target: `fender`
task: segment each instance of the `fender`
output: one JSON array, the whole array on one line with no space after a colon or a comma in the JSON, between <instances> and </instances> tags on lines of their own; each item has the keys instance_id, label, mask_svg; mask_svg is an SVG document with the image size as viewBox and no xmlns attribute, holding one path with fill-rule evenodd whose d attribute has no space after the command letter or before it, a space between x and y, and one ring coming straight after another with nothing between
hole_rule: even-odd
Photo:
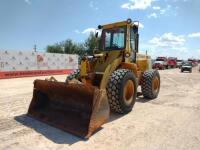
<instances>
[{"instance_id":1,"label":"fender","mask_svg":"<svg viewBox=\"0 0 200 150\"><path fill-rule=\"evenodd\" d=\"M112 73L113 72L119 67L122 61L122 57L118 57L120 58L115 59L112 63L107 66L103 75L100 86L100 89L105 89L107 85L109 78Z\"/></svg>"},{"instance_id":2,"label":"fender","mask_svg":"<svg viewBox=\"0 0 200 150\"><path fill-rule=\"evenodd\" d=\"M120 64L120 68L124 69L128 69L133 71L133 72L137 79L139 77L138 74L138 68L136 64L132 63L127 63L123 62Z\"/></svg>"}]
</instances>

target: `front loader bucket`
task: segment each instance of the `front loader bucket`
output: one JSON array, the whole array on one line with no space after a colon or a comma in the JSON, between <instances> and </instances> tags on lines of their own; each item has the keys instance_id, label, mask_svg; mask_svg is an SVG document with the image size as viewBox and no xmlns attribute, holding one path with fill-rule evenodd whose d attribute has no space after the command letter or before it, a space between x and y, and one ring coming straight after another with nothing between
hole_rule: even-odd
<instances>
[{"instance_id":1,"label":"front loader bucket","mask_svg":"<svg viewBox=\"0 0 200 150\"><path fill-rule=\"evenodd\" d=\"M104 90L100 90L96 87L83 84L79 84L75 83L67 84L63 82L55 82L43 80L35 80L34 83L33 97L28 111L28 115L34 118L53 126L81 137L85 138L89 138L93 132L100 128L102 124L106 122L109 116L109 105L107 100L106 91Z\"/></svg>"}]
</instances>

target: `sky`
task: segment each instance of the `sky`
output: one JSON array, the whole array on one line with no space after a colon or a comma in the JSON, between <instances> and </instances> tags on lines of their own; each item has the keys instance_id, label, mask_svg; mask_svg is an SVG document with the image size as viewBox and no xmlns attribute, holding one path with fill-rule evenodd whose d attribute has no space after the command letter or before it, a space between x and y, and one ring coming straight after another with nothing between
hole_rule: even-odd
<instances>
[{"instance_id":1,"label":"sky","mask_svg":"<svg viewBox=\"0 0 200 150\"><path fill-rule=\"evenodd\" d=\"M91 31L95 31L98 25L125 20L130 17L133 20L140 21L140 53L145 53L145 51L154 58L158 56L166 56L170 57L174 56L183 59L191 58L191 57L200 59L200 0L0 0L0 49L13 50L33 50L34 44L36 44L39 51L45 51L47 45L56 43L70 38L76 42L83 42L88 36Z\"/></svg>"}]
</instances>

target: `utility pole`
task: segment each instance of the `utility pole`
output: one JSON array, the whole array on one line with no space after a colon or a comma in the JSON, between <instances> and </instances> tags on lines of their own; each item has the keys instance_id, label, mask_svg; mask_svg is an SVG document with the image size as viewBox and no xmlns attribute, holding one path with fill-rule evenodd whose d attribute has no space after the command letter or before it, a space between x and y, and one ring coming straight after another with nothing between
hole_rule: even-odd
<instances>
[{"instance_id":1,"label":"utility pole","mask_svg":"<svg viewBox=\"0 0 200 150\"><path fill-rule=\"evenodd\" d=\"M35 43L34 48L34 52L38 51L37 50L37 45Z\"/></svg>"}]
</instances>

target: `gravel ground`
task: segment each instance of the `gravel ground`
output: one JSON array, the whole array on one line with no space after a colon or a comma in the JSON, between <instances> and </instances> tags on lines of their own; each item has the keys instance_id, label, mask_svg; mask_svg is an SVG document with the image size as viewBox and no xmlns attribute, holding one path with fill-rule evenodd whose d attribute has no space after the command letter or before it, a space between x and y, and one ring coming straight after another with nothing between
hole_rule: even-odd
<instances>
[{"instance_id":1,"label":"gravel ground","mask_svg":"<svg viewBox=\"0 0 200 150\"><path fill-rule=\"evenodd\" d=\"M159 96L156 100L148 101L142 98L138 98L136 103L132 112L126 115L121 115L111 114L109 122L103 126L101 130L96 133L88 140L83 140L77 137L52 127L30 118L25 115L27 111L32 95L33 81L37 78L43 79L46 77L39 77L23 78L0 80L0 150L9 150L13 149L28 150L65 149L98 150L102 149L107 150L112 149L119 150L123 149L132 150L200 150L200 74L195 67L192 73L182 73L177 69L166 70L160 71L161 79L161 88ZM58 80L63 81L65 80L65 76L61 75L62 76L55 76Z\"/></svg>"}]
</instances>

